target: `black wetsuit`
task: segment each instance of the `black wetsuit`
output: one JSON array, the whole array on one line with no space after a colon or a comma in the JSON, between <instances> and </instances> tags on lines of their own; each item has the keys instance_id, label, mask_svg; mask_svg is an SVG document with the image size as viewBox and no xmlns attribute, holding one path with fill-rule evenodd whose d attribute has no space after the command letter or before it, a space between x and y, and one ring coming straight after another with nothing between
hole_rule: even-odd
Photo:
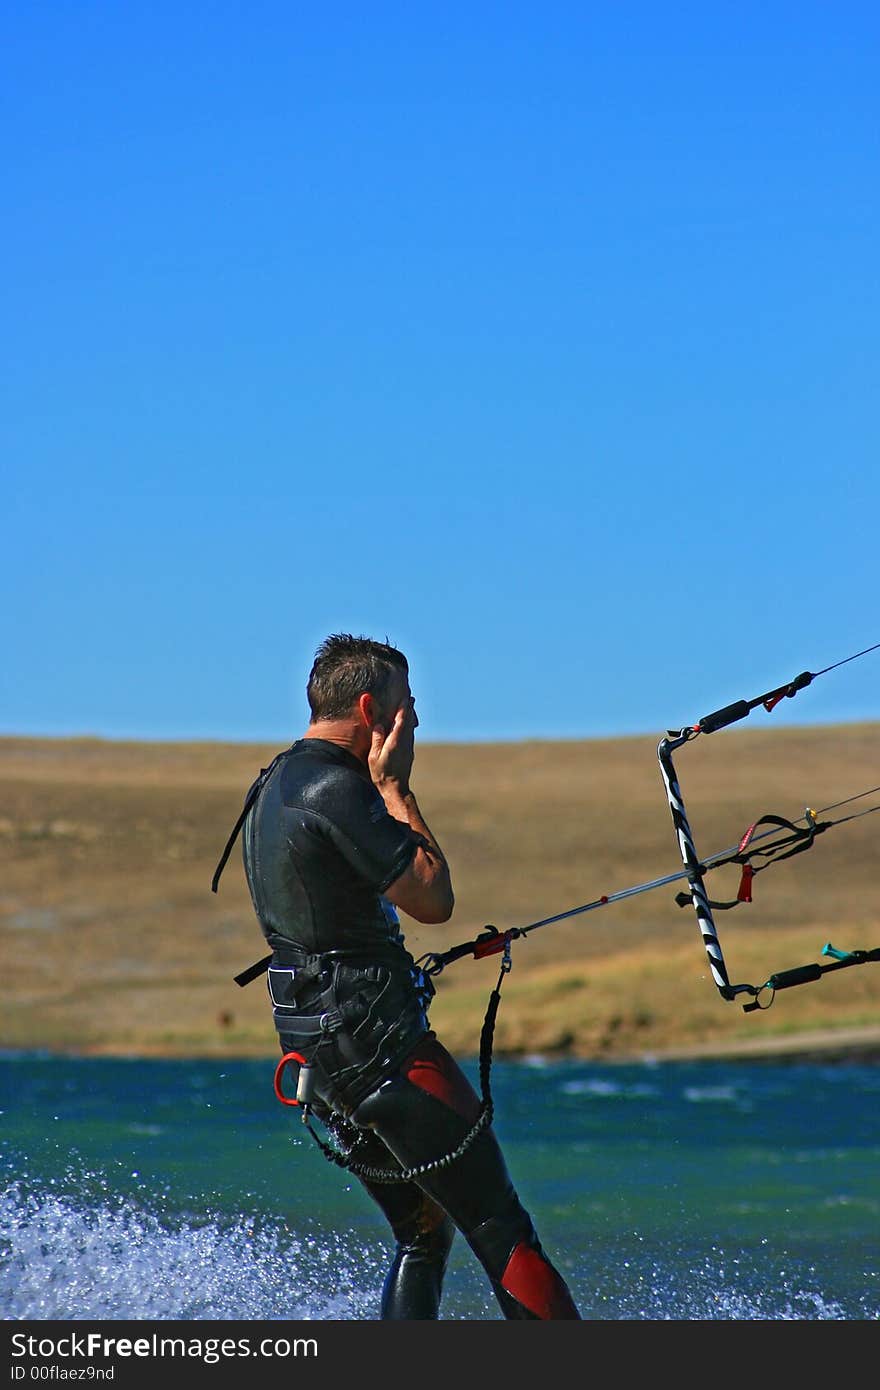
<instances>
[{"instance_id":1,"label":"black wetsuit","mask_svg":"<svg viewBox=\"0 0 880 1390\"><path fill-rule=\"evenodd\" d=\"M382 894L407 869L422 839L414 830L390 816L364 765L348 751L321 739L303 739L279 756L248 795L254 801L243 824L244 866L255 910L272 952L268 984L282 1051L298 1051L314 1066L318 1114L349 1144L360 1168L409 1170L457 1150L480 1114L480 1100L458 1065L428 1027L427 1008L432 992L405 947L396 912ZM360 1180L388 1219L398 1247L382 1289L382 1318L425 1319L438 1317L443 1276L456 1227L460 1230L484 1267L506 1318L579 1318L566 1285L542 1251L530 1219L518 1200L493 1131L486 1126L455 1160L408 1181Z\"/></svg>"}]
</instances>

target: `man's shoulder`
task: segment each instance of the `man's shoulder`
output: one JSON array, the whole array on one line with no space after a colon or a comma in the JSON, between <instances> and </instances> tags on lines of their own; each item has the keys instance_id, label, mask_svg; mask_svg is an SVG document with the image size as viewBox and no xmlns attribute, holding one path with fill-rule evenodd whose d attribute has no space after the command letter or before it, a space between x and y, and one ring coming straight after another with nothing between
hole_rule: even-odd
<instances>
[{"instance_id":1,"label":"man's shoulder","mask_svg":"<svg viewBox=\"0 0 880 1390\"><path fill-rule=\"evenodd\" d=\"M365 770L354 756L339 746L320 739L302 739L292 746L281 770L281 792L285 804L326 812L359 803L370 807L376 800L383 807L382 800Z\"/></svg>"}]
</instances>

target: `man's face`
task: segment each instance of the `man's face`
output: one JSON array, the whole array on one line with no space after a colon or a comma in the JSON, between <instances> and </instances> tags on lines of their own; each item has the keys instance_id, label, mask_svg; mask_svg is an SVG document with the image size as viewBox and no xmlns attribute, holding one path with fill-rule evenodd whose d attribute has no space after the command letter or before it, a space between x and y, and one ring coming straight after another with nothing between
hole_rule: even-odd
<instances>
[{"instance_id":1,"label":"man's face","mask_svg":"<svg viewBox=\"0 0 880 1390\"><path fill-rule=\"evenodd\" d=\"M418 717L415 711L415 700L411 693L408 677L403 671L394 671L392 683L389 689L388 706L383 712L386 727L390 729L398 709L402 707L411 713L413 729L417 728L419 723Z\"/></svg>"}]
</instances>

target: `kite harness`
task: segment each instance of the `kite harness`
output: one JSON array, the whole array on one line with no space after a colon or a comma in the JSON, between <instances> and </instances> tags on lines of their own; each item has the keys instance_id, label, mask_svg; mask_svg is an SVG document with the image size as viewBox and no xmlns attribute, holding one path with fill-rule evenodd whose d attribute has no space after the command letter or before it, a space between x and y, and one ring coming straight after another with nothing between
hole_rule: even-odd
<instances>
[{"instance_id":1,"label":"kite harness","mask_svg":"<svg viewBox=\"0 0 880 1390\"><path fill-rule=\"evenodd\" d=\"M284 1105L301 1107L303 1123L327 1159L368 1182L384 1184L405 1183L452 1164L467 1151L481 1133L491 1125L494 1115L494 1104L491 1093L490 1076L495 1019L500 1001L500 991L504 976L510 969L510 949L507 943L497 985L491 994L481 1032L479 1062L481 1100L478 1112L465 1135L454 1149L413 1167L370 1165L357 1160L357 1150L364 1133L340 1115L321 1108L319 1117L341 1142L342 1148L326 1143L311 1124L314 1094L313 1068L307 1059L297 1051L286 1052L277 1063L274 1078L275 1095ZM283 1084L285 1069L294 1062L298 1065L295 1096L286 1095Z\"/></svg>"}]
</instances>

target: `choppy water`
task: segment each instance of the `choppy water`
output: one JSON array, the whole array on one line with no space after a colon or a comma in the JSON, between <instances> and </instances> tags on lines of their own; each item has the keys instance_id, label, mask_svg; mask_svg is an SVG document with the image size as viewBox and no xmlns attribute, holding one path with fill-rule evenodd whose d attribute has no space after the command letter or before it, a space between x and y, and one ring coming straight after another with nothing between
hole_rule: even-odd
<instances>
[{"instance_id":1,"label":"choppy water","mask_svg":"<svg viewBox=\"0 0 880 1390\"><path fill-rule=\"evenodd\" d=\"M495 1062L491 1076L498 1130L512 1175L548 1252L564 1273L584 1316L609 1320L878 1319L880 1311L880 1071L875 1067L710 1063L616 1066ZM381 1218L357 1183L324 1159L292 1110L279 1106L272 1092L272 1062L73 1060L12 1054L0 1059L0 1314L6 1319L368 1320L377 1318L379 1289L391 1248ZM441 1316L461 1320L501 1318L479 1267L460 1238L453 1251Z\"/></svg>"}]
</instances>

